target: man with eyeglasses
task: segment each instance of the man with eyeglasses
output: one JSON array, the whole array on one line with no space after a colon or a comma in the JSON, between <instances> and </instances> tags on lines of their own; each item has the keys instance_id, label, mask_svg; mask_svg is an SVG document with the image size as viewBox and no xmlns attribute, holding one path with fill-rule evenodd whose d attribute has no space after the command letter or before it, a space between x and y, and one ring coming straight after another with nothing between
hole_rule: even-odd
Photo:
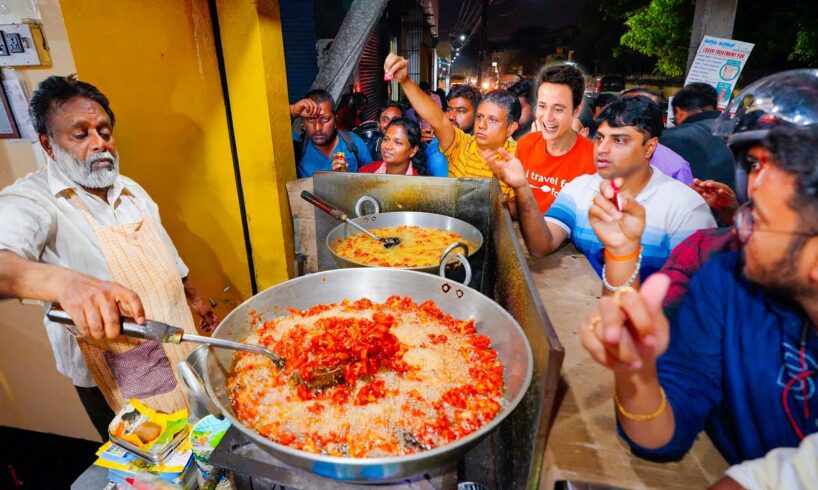
<instances>
[{"instance_id":1,"label":"man with eyeglasses","mask_svg":"<svg viewBox=\"0 0 818 490\"><path fill-rule=\"evenodd\" d=\"M755 94L767 100L779 100L779 106L770 103L768 107L778 107L777 112L755 107L753 111L747 112L742 111L731 117L729 112L723 112L714 124L714 134L725 140L736 161L736 174L741 176L740 181L746 183L746 189L740 189L742 195L752 198L757 180L770 159L769 151L763 144L763 139L771 128L790 125L795 121L800 125L807 126L818 123L818 117L795 117L801 110L818 114L818 77L815 70L796 70L775 74L761 79L744 89L745 96ZM739 205L738 197L728 186L711 181L699 181L696 189L719 217L719 221L728 226L698 231L676 247L661 271L672 279L663 304L666 314L670 315L680 304L691 278L706 261L721 254L741 250L741 244L733 226Z\"/></svg>"},{"instance_id":2,"label":"man with eyeglasses","mask_svg":"<svg viewBox=\"0 0 818 490\"><path fill-rule=\"evenodd\" d=\"M307 93L305 98L290 106L291 118L301 117L304 127L302 132L294 132L293 137L297 163L297 178L311 177L315 171L334 171L357 172L359 167L372 161L368 148L362 139L354 133L337 129L335 124L334 101L331 95L324 90L316 89Z\"/></svg>"},{"instance_id":3,"label":"man with eyeglasses","mask_svg":"<svg viewBox=\"0 0 818 490\"><path fill-rule=\"evenodd\" d=\"M763 456L767 451L779 447L793 447L818 428L818 401L814 376L818 369L818 182L818 69L776 74L746 88L717 121L713 132L726 137L739 162L762 160L751 180L752 201L736 213L736 237L742 249L710 258L692 278L679 306L667 316L661 307L671 281L666 274L657 274L647 280L639 292L629 289L603 299L580 330L581 341L594 360L613 370L615 382L614 403L620 433L636 455L663 462L681 458L704 429L727 461L733 464ZM737 482L728 479L719 483L736 489Z\"/></svg>"}]
</instances>

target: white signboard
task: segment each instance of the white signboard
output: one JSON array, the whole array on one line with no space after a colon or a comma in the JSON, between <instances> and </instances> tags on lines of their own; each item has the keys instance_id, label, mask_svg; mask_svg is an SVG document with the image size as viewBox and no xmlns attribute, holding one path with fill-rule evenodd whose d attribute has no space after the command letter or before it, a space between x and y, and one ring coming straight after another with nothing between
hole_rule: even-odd
<instances>
[{"instance_id":1,"label":"white signboard","mask_svg":"<svg viewBox=\"0 0 818 490\"><path fill-rule=\"evenodd\" d=\"M32 123L28 110L28 99L21 83L13 69L9 68L3 68L1 72L2 74L2 85L8 99L9 104L20 134L20 138L34 142L38 141L38 137Z\"/></svg>"},{"instance_id":2,"label":"white signboard","mask_svg":"<svg viewBox=\"0 0 818 490\"><path fill-rule=\"evenodd\" d=\"M730 100L737 80L755 44L735 40L718 38L706 35L701 43L684 85L695 82L702 82L712 85L718 93L718 106L720 110L725 108Z\"/></svg>"}]
</instances>

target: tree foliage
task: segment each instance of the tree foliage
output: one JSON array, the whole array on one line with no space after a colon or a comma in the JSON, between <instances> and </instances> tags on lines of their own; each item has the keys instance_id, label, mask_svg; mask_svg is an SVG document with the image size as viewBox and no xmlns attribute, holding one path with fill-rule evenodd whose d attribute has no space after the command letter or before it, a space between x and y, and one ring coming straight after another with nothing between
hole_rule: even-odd
<instances>
[{"instance_id":1,"label":"tree foliage","mask_svg":"<svg viewBox=\"0 0 818 490\"><path fill-rule=\"evenodd\" d=\"M813 66L818 65L818 22L812 22L813 26L800 26L797 33L795 45L787 60L805 62Z\"/></svg>"},{"instance_id":2,"label":"tree foliage","mask_svg":"<svg viewBox=\"0 0 818 490\"><path fill-rule=\"evenodd\" d=\"M696 0L585 0L585 6L577 20L577 36L573 43L577 58L593 73L618 73L629 75L653 73L670 78L682 78L685 70L696 4ZM818 0L738 0L732 38L754 44L754 48L741 76L742 80L753 80L770 73L795 68L818 67Z\"/></svg>"},{"instance_id":3,"label":"tree foliage","mask_svg":"<svg viewBox=\"0 0 818 490\"><path fill-rule=\"evenodd\" d=\"M739 0L732 38L755 44L745 71L752 79L780 70L802 67L818 66L818 1L814 0ZM606 12L608 17L624 23L626 30L620 39L619 49L625 47L656 60L653 71L658 74L679 79L685 73L696 0L616 0L611 2L605 2L602 12Z\"/></svg>"},{"instance_id":4,"label":"tree foliage","mask_svg":"<svg viewBox=\"0 0 818 490\"><path fill-rule=\"evenodd\" d=\"M682 77L685 71L696 0L652 0L650 3L626 14L625 24L628 29L619 41L622 45L648 56L656 57L655 73L674 78Z\"/></svg>"}]
</instances>

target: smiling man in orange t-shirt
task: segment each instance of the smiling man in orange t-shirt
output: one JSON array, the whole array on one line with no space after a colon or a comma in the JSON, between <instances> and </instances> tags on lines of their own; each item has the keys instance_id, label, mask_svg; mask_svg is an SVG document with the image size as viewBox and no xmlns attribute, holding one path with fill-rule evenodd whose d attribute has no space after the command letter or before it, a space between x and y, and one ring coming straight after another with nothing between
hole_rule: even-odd
<instances>
[{"instance_id":1,"label":"smiling man in orange t-shirt","mask_svg":"<svg viewBox=\"0 0 818 490\"><path fill-rule=\"evenodd\" d=\"M580 111L584 86L584 80L581 72L574 66L567 64L549 66L538 75L535 131L520 139L515 154L525 166L529 184L543 214L547 211L556 198L563 186L579 176L596 172L593 155L593 143L572 129L572 121Z\"/></svg>"}]
</instances>

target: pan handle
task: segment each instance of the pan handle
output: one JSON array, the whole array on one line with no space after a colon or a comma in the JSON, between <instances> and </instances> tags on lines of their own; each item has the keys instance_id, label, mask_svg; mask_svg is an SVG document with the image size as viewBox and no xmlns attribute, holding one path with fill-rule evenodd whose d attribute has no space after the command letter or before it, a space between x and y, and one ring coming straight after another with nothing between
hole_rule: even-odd
<instances>
[{"instance_id":1,"label":"pan handle","mask_svg":"<svg viewBox=\"0 0 818 490\"><path fill-rule=\"evenodd\" d=\"M196 401L200 403L212 414L221 420L225 417L209 396L204 386L204 382L200 373L199 374L186 358L178 362L178 372L182 381L183 390Z\"/></svg>"},{"instance_id":2,"label":"pan handle","mask_svg":"<svg viewBox=\"0 0 818 490\"><path fill-rule=\"evenodd\" d=\"M446 267L449 261L451 254L458 248L465 251L465 255L457 252L454 256L464 267L466 274L463 284L467 286L471 283L472 273L471 267L466 257L468 256L469 250L468 246L461 242L455 242L448 247L442 254L438 271L440 277L446 278Z\"/></svg>"},{"instance_id":3,"label":"pan handle","mask_svg":"<svg viewBox=\"0 0 818 490\"><path fill-rule=\"evenodd\" d=\"M308 191L304 190L301 194L301 198L312 204L341 222L346 220L347 216L343 211Z\"/></svg>"},{"instance_id":4,"label":"pan handle","mask_svg":"<svg viewBox=\"0 0 818 490\"><path fill-rule=\"evenodd\" d=\"M362 205L367 202L372 204L374 207L374 212L370 214L379 214L380 210L378 202L373 198L369 196L365 195L358 200L355 205L355 210L357 217L362 217Z\"/></svg>"},{"instance_id":5,"label":"pan handle","mask_svg":"<svg viewBox=\"0 0 818 490\"><path fill-rule=\"evenodd\" d=\"M125 317L121 317L120 320L122 335L137 338L158 340L161 342L167 342L172 335L168 336L167 326L154 322L144 325L140 325ZM75 325L68 313L63 310L56 308L53 305L47 310L46 315L49 320L53 322L62 324L74 337L79 335ZM173 330L180 330L177 327ZM174 342L170 343L179 343L178 341Z\"/></svg>"}]
</instances>

